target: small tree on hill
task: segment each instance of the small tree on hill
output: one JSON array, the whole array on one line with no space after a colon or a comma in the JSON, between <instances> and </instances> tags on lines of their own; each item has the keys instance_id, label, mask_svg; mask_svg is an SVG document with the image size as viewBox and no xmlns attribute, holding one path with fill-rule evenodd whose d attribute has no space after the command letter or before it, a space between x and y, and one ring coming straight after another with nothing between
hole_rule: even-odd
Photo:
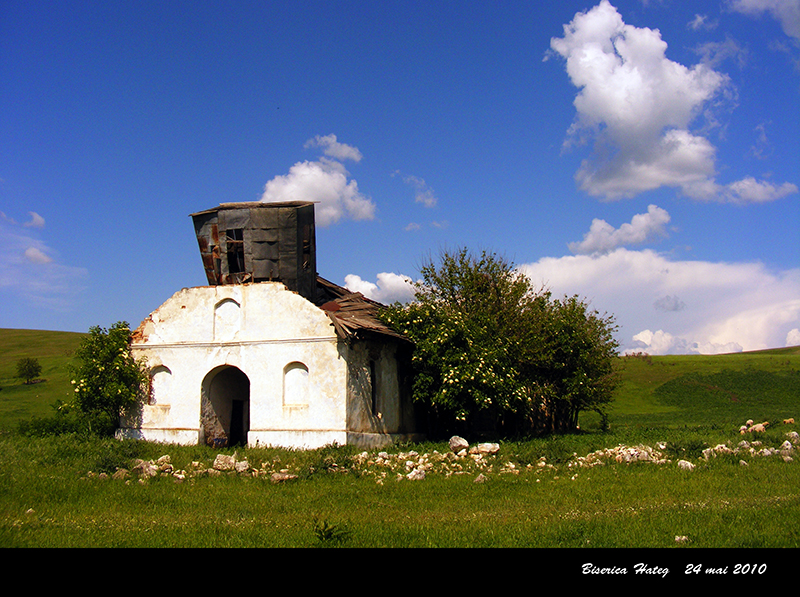
<instances>
[{"instance_id":1,"label":"small tree on hill","mask_svg":"<svg viewBox=\"0 0 800 597\"><path fill-rule=\"evenodd\" d=\"M549 292L532 288L531 280L497 255L484 252L478 257L463 249L442 254L440 265L429 261L421 270L423 280L416 285L415 300L407 305L396 304L382 312L383 321L405 334L416 344L412 359L414 400L427 407L432 435L441 435L457 431L506 436L515 436L576 430L579 412L592 409L602 414L616 384L614 369L617 345L613 338L613 319L593 312L577 297L553 300Z\"/></svg>"},{"instance_id":2,"label":"small tree on hill","mask_svg":"<svg viewBox=\"0 0 800 597\"><path fill-rule=\"evenodd\" d=\"M17 363L17 378L23 379L25 384L30 384L40 376L43 369L37 359L28 357L20 359Z\"/></svg>"},{"instance_id":3,"label":"small tree on hill","mask_svg":"<svg viewBox=\"0 0 800 597\"><path fill-rule=\"evenodd\" d=\"M149 376L143 362L135 359L130 353L131 335L128 322L120 321L107 330L97 326L90 328L88 337L83 341L76 353L79 364L73 368L75 392L73 405L103 430L113 431L118 425L121 416L133 414L146 399Z\"/></svg>"}]
</instances>

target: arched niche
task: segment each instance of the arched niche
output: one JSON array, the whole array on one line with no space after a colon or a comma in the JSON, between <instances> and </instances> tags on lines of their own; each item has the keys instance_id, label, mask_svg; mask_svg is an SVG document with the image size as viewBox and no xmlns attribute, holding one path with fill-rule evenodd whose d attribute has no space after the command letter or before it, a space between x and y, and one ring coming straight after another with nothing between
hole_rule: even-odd
<instances>
[{"instance_id":1,"label":"arched niche","mask_svg":"<svg viewBox=\"0 0 800 597\"><path fill-rule=\"evenodd\" d=\"M308 405L309 383L309 371L307 366L300 362L296 361L288 364L284 367L283 384L283 404L286 406L303 406Z\"/></svg>"},{"instance_id":2,"label":"arched niche","mask_svg":"<svg viewBox=\"0 0 800 597\"><path fill-rule=\"evenodd\" d=\"M241 307L239 303L233 299L227 298L216 304L214 308L214 341L228 341L234 338L241 327Z\"/></svg>"},{"instance_id":3,"label":"arched niche","mask_svg":"<svg viewBox=\"0 0 800 597\"><path fill-rule=\"evenodd\" d=\"M170 393L172 382L172 373L170 369L163 365L159 365L152 368L150 372L150 389L149 402L151 405L160 404L169 404L170 400Z\"/></svg>"}]
</instances>

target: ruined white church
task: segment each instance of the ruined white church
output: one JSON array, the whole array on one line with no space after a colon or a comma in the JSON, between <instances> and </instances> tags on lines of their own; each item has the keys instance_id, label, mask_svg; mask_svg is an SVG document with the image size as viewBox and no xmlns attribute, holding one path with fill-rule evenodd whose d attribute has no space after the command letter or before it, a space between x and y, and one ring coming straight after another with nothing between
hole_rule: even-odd
<instances>
[{"instance_id":1,"label":"ruined white church","mask_svg":"<svg viewBox=\"0 0 800 597\"><path fill-rule=\"evenodd\" d=\"M150 399L137 418L124 421L117 436L184 444L238 445L313 448L333 443L375 447L397 440L416 439L415 417L409 394L411 343L376 319L379 304L317 276L314 205L306 202L254 203L228 203L191 215L209 286L181 289L145 319L133 334L133 355L145 359L151 375Z\"/></svg>"}]
</instances>

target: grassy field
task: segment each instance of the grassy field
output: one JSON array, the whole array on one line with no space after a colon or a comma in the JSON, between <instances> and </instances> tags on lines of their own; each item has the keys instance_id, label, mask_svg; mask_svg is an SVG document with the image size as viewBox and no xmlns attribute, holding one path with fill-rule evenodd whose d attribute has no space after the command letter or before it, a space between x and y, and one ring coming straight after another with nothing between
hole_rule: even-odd
<instances>
[{"instance_id":1,"label":"grassy field","mask_svg":"<svg viewBox=\"0 0 800 597\"><path fill-rule=\"evenodd\" d=\"M51 406L57 399L68 400L72 391L69 374L67 366L83 335L78 333L7 329L0 329L0 430L8 430L13 428L21 421L29 419L34 416L45 416L52 412ZM41 382L30 385L23 384L21 380L15 378L17 361L25 357L36 358L42 366Z\"/></svg>"},{"instance_id":2,"label":"grassy field","mask_svg":"<svg viewBox=\"0 0 800 597\"><path fill-rule=\"evenodd\" d=\"M0 547L471 547L604 548L790 548L800 546L800 457L775 452L799 426L782 420L800 417L800 348L717 356L628 357L620 360L624 381L612 409L610 430L602 433L589 415L581 421L583 434L501 443L497 455L455 457L444 443L392 446L383 454L346 447L329 447L308 452L274 449L240 449L235 456L249 463L247 473L204 473L219 453L234 455L234 450L215 450L202 446L167 446L143 442L85 441L74 438L23 438L12 432L18 422L33 414L48 414L49 404L72 391L65 367L80 335L0 330L0 451ZM28 387L13 378L17 358L39 357L46 381ZM143 480L131 469L136 459L155 460L168 454L172 471ZM748 419L771 422L765 433L740 435L739 428ZM290 481L274 482L273 473L294 475ZM425 471L424 480L409 480L412 470ZM126 478L109 478L121 468L131 471ZM679 468L679 459L695 465L693 471ZM723 443L728 450L707 451Z\"/></svg>"}]
</instances>

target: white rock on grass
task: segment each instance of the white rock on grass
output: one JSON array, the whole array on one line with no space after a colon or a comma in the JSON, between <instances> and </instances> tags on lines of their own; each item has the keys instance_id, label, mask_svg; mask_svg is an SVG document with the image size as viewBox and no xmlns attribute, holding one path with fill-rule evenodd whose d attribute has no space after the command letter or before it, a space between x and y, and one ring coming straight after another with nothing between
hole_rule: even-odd
<instances>
[{"instance_id":1,"label":"white rock on grass","mask_svg":"<svg viewBox=\"0 0 800 597\"><path fill-rule=\"evenodd\" d=\"M450 438L449 443L450 448L454 453L458 453L462 450L469 449L469 444L465 438L458 436L454 436Z\"/></svg>"}]
</instances>

